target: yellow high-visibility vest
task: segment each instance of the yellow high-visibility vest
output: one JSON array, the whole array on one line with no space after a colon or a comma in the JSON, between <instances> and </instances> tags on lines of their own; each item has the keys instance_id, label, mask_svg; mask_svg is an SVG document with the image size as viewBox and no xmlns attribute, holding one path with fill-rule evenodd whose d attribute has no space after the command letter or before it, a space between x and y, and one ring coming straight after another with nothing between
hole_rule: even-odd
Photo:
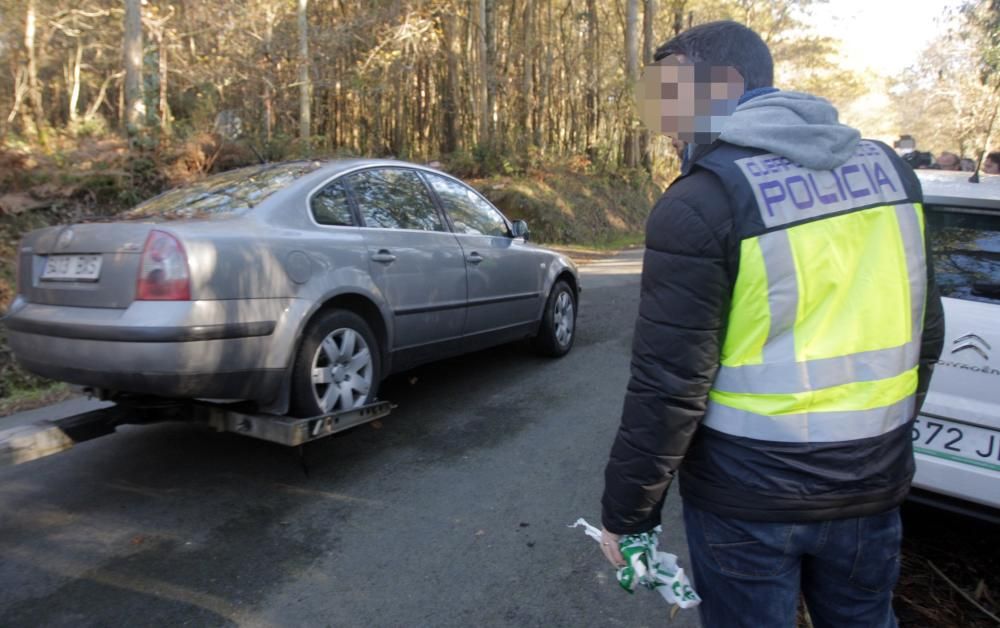
<instances>
[{"instance_id":1,"label":"yellow high-visibility vest","mask_svg":"<svg viewBox=\"0 0 1000 628\"><path fill-rule=\"evenodd\" d=\"M736 161L751 187L767 229L762 234L743 239L719 371L710 394L703 425L728 434L761 440L799 443L849 441L882 435L905 424L913 415L926 292L926 267L922 205L907 201L901 182L888 157L875 145L863 140L854 159L834 171L811 171L769 154Z\"/></svg>"}]
</instances>

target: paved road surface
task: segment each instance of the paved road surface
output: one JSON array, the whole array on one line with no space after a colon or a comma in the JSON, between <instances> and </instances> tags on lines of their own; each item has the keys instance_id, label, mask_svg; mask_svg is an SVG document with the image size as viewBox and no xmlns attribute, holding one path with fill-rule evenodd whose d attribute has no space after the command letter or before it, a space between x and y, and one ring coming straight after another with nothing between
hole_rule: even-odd
<instances>
[{"instance_id":1,"label":"paved road surface","mask_svg":"<svg viewBox=\"0 0 1000 628\"><path fill-rule=\"evenodd\" d=\"M0 626L532 626L666 626L669 607L657 595L643 590L632 597L619 590L595 543L567 525L582 516L597 524L603 467L617 423L627 377L631 331L636 310L641 252L634 251L587 266L576 348L557 362L535 357L521 346L505 347L426 367L387 382L382 396L400 405L379 427L364 426L307 447L308 477L291 449L181 423L128 428L50 458L0 471ZM665 512L666 533L661 546L686 556L676 495L670 496ZM38 419L37 413L0 420L0 428ZM697 626L695 612L685 611L671 626ZM81 402L70 402L42 414L81 412Z\"/></svg>"}]
</instances>

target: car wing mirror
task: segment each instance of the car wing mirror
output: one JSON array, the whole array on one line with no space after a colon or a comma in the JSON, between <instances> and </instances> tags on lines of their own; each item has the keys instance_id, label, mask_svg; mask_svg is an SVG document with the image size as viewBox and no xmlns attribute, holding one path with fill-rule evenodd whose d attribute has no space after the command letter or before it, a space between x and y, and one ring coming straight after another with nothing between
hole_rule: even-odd
<instances>
[{"instance_id":1,"label":"car wing mirror","mask_svg":"<svg viewBox=\"0 0 1000 628\"><path fill-rule=\"evenodd\" d=\"M527 223L523 220L517 220L512 225L511 231L514 238L523 238L526 243L529 239L530 232Z\"/></svg>"}]
</instances>

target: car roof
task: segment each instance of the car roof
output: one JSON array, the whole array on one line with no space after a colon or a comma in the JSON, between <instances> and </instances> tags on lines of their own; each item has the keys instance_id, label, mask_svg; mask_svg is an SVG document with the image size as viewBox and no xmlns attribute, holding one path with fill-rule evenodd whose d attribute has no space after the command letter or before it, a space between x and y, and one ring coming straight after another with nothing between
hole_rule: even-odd
<instances>
[{"instance_id":1,"label":"car roof","mask_svg":"<svg viewBox=\"0 0 1000 628\"><path fill-rule=\"evenodd\" d=\"M453 175L433 167L401 160L372 158L350 158L340 158L320 159L314 160L322 165L314 171L296 181L294 186L304 189L312 189L319 183L353 170L379 166L388 167L401 167L417 169L438 174L461 181Z\"/></svg>"},{"instance_id":2,"label":"car roof","mask_svg":"<svg viewBox=\"0 0 1000 628\"><path fill-rule=\"evenodd\" d=\"M1000 209L1000 176L980 174L980 179L978 183L969 182L971 174L967 172L920 169L915 171L921 183L926 204L954 205L987 209Z\"/></svg>"},{"instance_id":3,"label":"car roof","mask_svg":"<svg viewBox=\"0 0 1000 628\"><path fill-rule=\"evenodd\" d=\"M436 168L403 160L372 158L335 158L319 160L323 165L320 169L326 177L336 173L360 168L377 166L390 167L403 167L420 169L452 176Z\"/></svg>"}]
</instances>

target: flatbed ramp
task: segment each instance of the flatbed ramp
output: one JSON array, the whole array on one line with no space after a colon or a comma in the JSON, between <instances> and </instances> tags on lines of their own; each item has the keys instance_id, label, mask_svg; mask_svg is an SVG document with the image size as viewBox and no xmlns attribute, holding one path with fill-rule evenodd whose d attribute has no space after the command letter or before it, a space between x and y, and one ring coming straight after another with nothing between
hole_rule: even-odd
<instances>
[{"instance_id":1,"label":"flatbed ramp","mask_svg":"<svg viewBox=\"0 0 1000 628\"><path fill-rule=\"evenodd\" d=\"M389 414L394 406L389 401L380 401L353 409L309 418L297 418L244 412L231 405L197 401L142 400L121 403L55 420L43 420L27 425L0 430L0 466L17 465L68 450L76 444L114 433L118 426L175 421L205 423L217 431L235 433L292 447L299 446L383 417Z\"/></svg>"}]
</instances>

